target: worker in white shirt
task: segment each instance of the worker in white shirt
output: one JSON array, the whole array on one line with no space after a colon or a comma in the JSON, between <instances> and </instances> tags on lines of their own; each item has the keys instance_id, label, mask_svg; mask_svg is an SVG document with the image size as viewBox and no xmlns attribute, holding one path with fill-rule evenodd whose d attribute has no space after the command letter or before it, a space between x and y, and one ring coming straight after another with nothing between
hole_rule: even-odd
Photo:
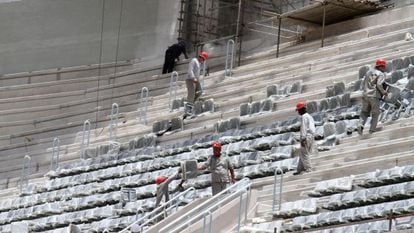
<instances>
[{"instance_id":1,"label":"worker in white shirt","mask_svg":"<svg viewBox=\"0 0 414 233\"><path fill-rule=\"evenodd\" d=\"M296 105L296 110L301 117L300 136L300 146L301 144L300 153L299 163L297 169L294 175L298 175L304 172L311 172L311 167L310 156L312 155L313 149L315 129L315 125L313 117L308 113L307 114L306 103L304 102L298 102Z\"/></svg>"},{"instance_id":2,"label":"worker in white shirt","mask_svg":"<svg viewBox=\"0 0 414 233\"><path fill-rule=\"evenodd\" d=\"M199 77L200 79L201 64L202 64L207 60L209 55L205 52L201 52L199 56L197 58L193 58L190 62L189 64L186 82L187 92L187 103L185 107L185 115L190 115L192 114L192 110L194 103L200 96L202 92Z\"/></svg>"}]
</instances>

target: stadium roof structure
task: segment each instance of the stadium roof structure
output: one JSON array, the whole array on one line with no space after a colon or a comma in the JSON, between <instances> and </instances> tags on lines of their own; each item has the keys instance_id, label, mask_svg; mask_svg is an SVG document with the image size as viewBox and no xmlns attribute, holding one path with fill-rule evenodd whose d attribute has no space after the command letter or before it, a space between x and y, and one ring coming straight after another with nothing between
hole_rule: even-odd
<instances>
[{"instance_id":1,"label":"stadium roof structure","mask_svg":"<svg viewBox=\"0 0 414 233\"><path fill-rule=\"evenodd\" d=\"M322 27L321 45L323 48L324 42L324 31L325 25L332 24L347 20L362 15L380 10L386 8L387 6L383 4L378 0L316 0L313 4L276 16L279 20L279 29L281 26L282 20L286 22L286 20L293 21L297 24L301 24L301 23L321 25ZM280 32L279 30L277 44L278 48L280 43ZM279 54L279 49L277 50L277 58Z\"/></svg>"},{"instance_id":2,"label":"stadium roof structure","mask_svg":"<svg viewBox=\"0 0 414 233\"><path fill-rule=\"evenodd\" d=\"M295 20L310 23L322 25L324 22L326 26L327 25L343 21L364 14L380 10L386 7L378 1L356 0L319 0L312 4L299 9L288 12L280 15L281 18Z\"/></svg>"}]
</instances>

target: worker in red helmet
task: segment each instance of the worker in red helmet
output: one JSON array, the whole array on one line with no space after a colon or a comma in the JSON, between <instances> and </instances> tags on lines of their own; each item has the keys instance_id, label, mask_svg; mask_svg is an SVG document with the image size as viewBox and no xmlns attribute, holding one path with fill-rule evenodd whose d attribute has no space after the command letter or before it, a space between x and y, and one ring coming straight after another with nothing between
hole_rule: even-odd
<instances>
[{"instance_id":1,"label":"worker in red helmet","mask_svg":"<svg viewBox=\"0 0 414 233\"><path fill-rule=\"evenodd\" d=\"M190 62L189 64L186 82L187 92L187 103L185 107L185 115L187 116L192 114L192 108L194 103L200 96L202 92L201 86L199 80L200 76L201 64L202 64L208 59L209 55L205 52L201 52L197 58L193 58Z\"/></svg>"},{"instance_id":2,"label":"worker in red helmet","mask_svg":"<svg viewBox=\"0 0 414 233\"><path fill-rule=\"evenodd\" d=\"M314 120L312 116L307 112L306 103L304 102L298 102L296 105L296 110L301 117L300 134L300 144L301 148L300 149L299 162L297 167L297 171L293 175L298 175L304 172L310 172L312 168L311 166L310 157L312 155L314 142L314 135L316 130Z\"/></svg>"},{"instance_id":3,"label":"worker in red helmet","mask_svg":"<svg viewBox=\"0 0 414 233\"><path fill-rule=\"evenodd\" d=\"M222 146L220 142L214 142L212 145L213 151L213 155L210 156L204 164L199 167L200 170L210 169L208 170L211 172L211 176L212 194L213 196L219 193L229 187L231 183L235 183L235 175L233 166L229 160L228 156L222 154L221 151Z\"/></svg>"},{"instance_id":4,"label":"worker in red helmet","mask_svg":"<svg viewBox=\"0 0 414 233\"><path fill-rule=\"evenodd\" d=\"M165 176L158 176L155 178L155 182L157 186L156 193L156 202L155 207L158 207L161 202L162 199L165 195L165 202L168 202L169 200L169 184L174 180L179 178L179 172L177 172L177 173L169 177ZM182 185L184 182L184 180L181 180L180 184L173 190L172 189L172 193L173 193L181 189L183 189Z\"/></svg>"},{"instance_id":5,"label":"worker in red helmet","mask_svg":"<svg viewBox=\"0 0 414 233\"><path fill-rule=\"evenodd\" d=\"M357 129L359 134L362 135L363 133L364 126L368 118L371 114L371 123L369 131L370 134L374 133L376 129L380 113L380 100L388 95L387 91L384 87L385 79L385 72L387 67L387 63L385 59L377 59L374 68L368 71L366 76L363 81L363 86L362 107L360 117L360 122Z\"/></svg>"}]
</instances>

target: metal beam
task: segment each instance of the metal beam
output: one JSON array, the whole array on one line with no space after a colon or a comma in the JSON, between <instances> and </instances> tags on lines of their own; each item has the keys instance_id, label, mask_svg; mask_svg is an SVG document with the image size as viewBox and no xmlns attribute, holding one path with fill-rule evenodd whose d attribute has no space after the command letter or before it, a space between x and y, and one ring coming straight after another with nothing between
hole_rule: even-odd
<instances>
[{"instance_id":1,"label":"metal beam","mask_svg":"<svg viewBox=\"0 0 414 233\"><path fill-rule=\"evenodd\" d=\"M280 42L280 40L281 26L282 22L282 18L280 17L279 17L279 23L278 28L279 26L278 30L277 45L276 58L280 57L279 56Z\"/></svg>"},{"instance_id":2,"label":"metal beam","mask_svg":"<svg viewBox=\"0 0 414 233\"><path fill-rule=\"evenodd\" d=\"M323 5L323 15L322 30L321 43L321 47L324 47L325 28L326 12L326 5Z\"/></svg>"},{"instance_id":3,"label":"metal beam","mask_svg":"<svg viewBox=\"0 0 414 233\"><path fill-rule=\"evenodd\" d=\"M319 24L321 23L310 20L305 19L292 16L288 16L285 18L287 18L300 21L306 22L318 25L321 25Z\"/></svg>"}]
</instances>

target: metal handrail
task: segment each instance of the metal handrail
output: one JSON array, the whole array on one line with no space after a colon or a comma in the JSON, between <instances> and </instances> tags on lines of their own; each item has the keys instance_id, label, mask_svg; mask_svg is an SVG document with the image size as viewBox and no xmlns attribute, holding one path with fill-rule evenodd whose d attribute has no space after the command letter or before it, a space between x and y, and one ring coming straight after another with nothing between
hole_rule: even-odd
<instances>
[{"instance_id":1,"label":"metal handrail","mask_svg":"<svg viewBox=\"0 0 414 233\"><path fill-rule=\"evenodd\" d=\"M200 74L199 80L202 94L203 92L204 94L204 90L205 84L204 86L205 81L203 80L205 80L206 70L207 65L207 61L204 61L203 64L203 72L201 76Z\"/></svg>"},{"instance_id":2,"label":"metal handrail","mask_svg":"<svg viewBox=\"0 0 414 233\"><path fill-rule=\"evenodd\" d=\"M84 159L84 155L85 147L88 147L90 143L90 130L91 124L89 119L86 119L83 125L82 139L81 144L81 150L80 158L83 159ZM85 133L87 134L86 141L86 146L85 143Z\"/></svg>"},{"instance_id":3,"label":"metal handrail","mask_svg":"<svg viewBox=\"0 0 414 233\"><path fill-rule=\"evenodd\" d=\"M179 198L192 191L195 192L195 189L196 188L192 187L179 194L162 205L156 208L149 213L134 222L119 232L120 233L126 232L129 229L133 226L147 219L146 221L141 224L140 223L140 227L146 226L149 223L160 216L160 215L173 208L178 208L178 204L181 203L177 201L175 205L170 205L170 204L177 200L179 200ZM167 207L169 205L171 206Z\"/></svg>"},{"instance_id":4,"label":"metal handrail","mask_svg":"<svg viewBox=\"0 0 414 233\"><path fill-rule=\"evenodd\" d=\"M278 172L280 172L280 176L279 193L279 204L278 208L279 212L281 210L282 200L283 179L284 174L283 170L279 167L276 167L275 170L273 188L272 205L272 212L275 212L276 210L276 198L277 180Z\"/></svg>"},{"instance_id":5,"label":"metal handrail","mask_svg":"<svg viewBox=\"0 0 414 233\"><path fill-rule=\"evenodd\" d=\"M176 100L177 95L178 83L178 79L179 75L178 72L174 71L173 71L171 75L170 81L169 92L169 107L171 112L172 110L173 104L171 103L175 100ZM172 99L172 94L174 91L174 95Z\"/></svg>"},{"instance_id":6,"label":"metal handrail","mask_svg":"<svg viewBox=\"0 0 414 233\"><path fill-rule=\"evenodd\" d=\"M209 216L209 222L208 227L209 225L207 233L212 233L212 223L213 219L212 216L212 212L208 211L203 217L203 231L201 232L205 233L206 225L206 217Z\"/></svg>"},{"instance_id":7,"label":"metal handrail","mask_svg":"<svg viewBox=\"0 0 414 233\"><path fill-rule=\"evenodd\" d=\"M139 118L139 119L141 123L143 122L146 126L147 124L147 118L148 102L149 90L147 87L143 87L141 90L140 101L139 108L138 106Z\"/></svg>"},{"instance_id":8,"label":"metal handrail","mask_svg":"<svg viewBox=\"0 0 414 233\"><path fill-rule=\"evenodd\" d=\"M55 137L53 141L52 156L51 160L51 164L50 168L52 171L56 171L58 167L59 163L60 147L60 141L58 137Z\"/></svg>"},{"instance_id":9,"label":"metal handrail","mask_svg":"<svg viewBox=\"0 0 414 233\"><path fill-rule=\"evenodd\" d=\"M31 163L31 158L29 155L25 155L23 162L22 175L20 183L20 194L21 192L22 194L24 186L26 189L28 186L28 181L30 174L32 164Z\"/></svg>"},{"instance_id":10,"label":"metal handrail","mask_svg":"<svg viewBox=\"0 0 414 233\"><path fill-rule=\"evenodd\" d=\"M115 141L116 139L116 133L118 125L119 111L119 106L117 103L113 103L112 106L110 118L111 119L110 123L109 136L109 141Z\"/></svg>"},{"instance_id":11,"label":"metal handrail","mask_svg":"<svg viewBox=\"0 0 414 233\"><path fill-rule=\"evenodd\" d=\"M233 199L239 195L240 193L250 189L252 183L251 183L249 179L245 178L217 194L205 202L168 224L158 232L171 232L178 231L182 228L190 225L196 221L200 220L203 216L203 215L209 211L213 211L218 208L226 202ZM226 195L230 192L234 190L235 189L237 190L229 195Z\"/></svg>"},{"instance_id":12,"label":"metal handrail","mask_svg":"<svg viewBox=\"0 0 414 233\"><path fill-rule=\"evenodd\" d=\"M228 40L226 48L226 55L225 68L225 72L224 72L226 77L230 77L232 76L232 72L234 61L234 52L235 44L234 40L230 39L231 40ZM230 59L230 63L229 61Z\"/></svg>"}]
</instances>

